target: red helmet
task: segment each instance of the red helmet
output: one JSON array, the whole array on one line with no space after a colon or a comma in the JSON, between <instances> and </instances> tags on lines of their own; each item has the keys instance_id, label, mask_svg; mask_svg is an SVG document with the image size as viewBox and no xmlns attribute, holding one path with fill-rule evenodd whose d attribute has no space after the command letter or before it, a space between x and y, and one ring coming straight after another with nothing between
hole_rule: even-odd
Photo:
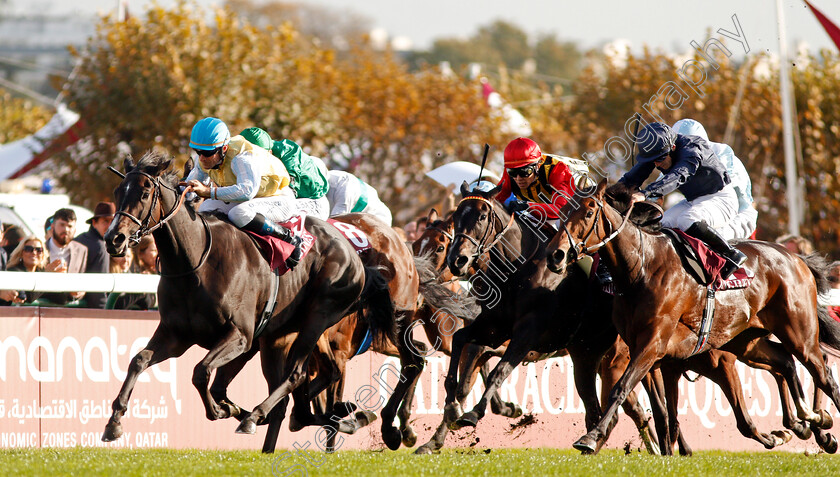
<instances>
[{"instance_id":1,"label":"red helmet","mask_svg":"<svg viewBox=\"0 0 840 477\"><path fill-rule=\"evenodd\" d=\"M511 169L524 167L538 162L542 159L542 154L540 148L537 143L530 139L520 137L511 141L504 150L504 164L505 168Z\"/></svg>"}]
</instances>

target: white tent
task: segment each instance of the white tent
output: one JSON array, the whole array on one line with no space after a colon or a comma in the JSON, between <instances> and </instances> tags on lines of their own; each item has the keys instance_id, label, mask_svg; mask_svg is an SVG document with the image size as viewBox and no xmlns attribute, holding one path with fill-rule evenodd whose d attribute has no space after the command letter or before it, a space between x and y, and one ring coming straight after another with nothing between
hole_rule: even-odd
<instances>
[{"instance_id":1,"label":"white tent","mask_svg":"<svg viewBox=\"0 0 840 477\"><path fill-rule=\"evenodd\" d=\"M34 134L25 138L5 144L0 144L0 180L6 180L32 161L37 154L41 153L50 142L64 133L79 120L80 115L70 110L64 104L59 104L55 115L46 125Z\"/></svg>"}]
</instances>

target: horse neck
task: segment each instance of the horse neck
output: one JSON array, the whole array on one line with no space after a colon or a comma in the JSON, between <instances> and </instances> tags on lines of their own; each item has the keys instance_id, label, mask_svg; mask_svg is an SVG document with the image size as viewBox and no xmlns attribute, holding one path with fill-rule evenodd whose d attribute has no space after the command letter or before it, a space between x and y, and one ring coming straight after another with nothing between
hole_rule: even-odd
<instances>
[{"instance_id":1,"label":"horse neck","mask_svg":"<svg viewBox=\"0 0 840 477\"><path fill-rule=\"evenodd\" d=\"M600 258L604 260L619 288L624 288L643 279L649 260L653 257L653 253L650 241L654 238L642 232L636 225L629 221L614 238L599 249ZM605 230L604 225L609 224L611 233L619 227L624 219L618 211L609 205L605 205L603 209L603 219L600 225Z\"/></svg>"},{"instance_id":2,"label":"horse neck","mask_svg":"<svg viewBox=\"0 0 840 477\"><path fill-rule=\"evenodd\" d=\"M487 240L495 240L496 235L503 231L509 222L512 224L504 231L498 241L493 247L497 252L497 254L491 254L491 260L500 260L502 256L507 262L514 262L524 255L525 252L530 251L530 235L526 233L515 218L511 223L511 213L509 215L502 205L494 202L493 206L494 212L499 220L495 221L493 236Z\"/></svg>"},{"instance_id":3,"label":"horse neck","mask_svg":"<svg viewBox=\"0 0 840 477\"><path fill-rule=\"evenodd\" d=\"M158 250L162 274L176 274L190 269L198 265L206 240L205 231L202 221L197 217L197 213L191 213L187 210L188 206L184 205L163 225L152 233ZM160 205L162 218L177 205L179 198L174 192L164 187L161 187Z\"/></svg>"}]
</instances>

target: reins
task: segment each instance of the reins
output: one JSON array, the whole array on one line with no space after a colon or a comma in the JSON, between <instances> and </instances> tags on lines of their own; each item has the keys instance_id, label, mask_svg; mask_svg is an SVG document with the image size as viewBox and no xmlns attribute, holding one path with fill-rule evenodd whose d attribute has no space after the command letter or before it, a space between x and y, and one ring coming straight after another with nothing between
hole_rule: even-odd
<instances>
[{"instance_id":1,"label":"reins","mask_svg":"<svg viewBox=\"0 0 840 477\"><path fill-rule=\"evenodd\" d=\"M603 202L596 200L598 207L594 221L592 226L585 236L581 239L580 243L576 243L568 229L565 222L562 223L562 227L568 239L570 245L570 249L574 254L573 261L577 261L584 255L588 255L597 251L615 238L621 232L628 222L635 203L632 203L623 218L622 222L618 228L614 230L611 234L593 246L584 245L590 237L596 230L599 222L599 218L603 213L604 206ZM606 220L610 225L612 229L611 221Z\"/></svg>"}]
</instances>

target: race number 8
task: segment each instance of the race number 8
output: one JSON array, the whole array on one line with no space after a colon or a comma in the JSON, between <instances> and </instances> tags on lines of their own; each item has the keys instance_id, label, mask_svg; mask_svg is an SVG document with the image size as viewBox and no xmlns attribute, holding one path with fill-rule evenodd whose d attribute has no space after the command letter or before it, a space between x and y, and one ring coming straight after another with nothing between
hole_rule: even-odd
<instances>
[{"instance_id":1,"label":"race number 8","mask_svg":"<svg viewBox=\"0 0 840 477\"><path fill-rule=\"evenodd\" d=\"M341 222L334 222L334 226L341 231L344 236L357 248L365 248L370 246L369 241L366 235L353 225Z\"/></svg>"}]
</instances>

